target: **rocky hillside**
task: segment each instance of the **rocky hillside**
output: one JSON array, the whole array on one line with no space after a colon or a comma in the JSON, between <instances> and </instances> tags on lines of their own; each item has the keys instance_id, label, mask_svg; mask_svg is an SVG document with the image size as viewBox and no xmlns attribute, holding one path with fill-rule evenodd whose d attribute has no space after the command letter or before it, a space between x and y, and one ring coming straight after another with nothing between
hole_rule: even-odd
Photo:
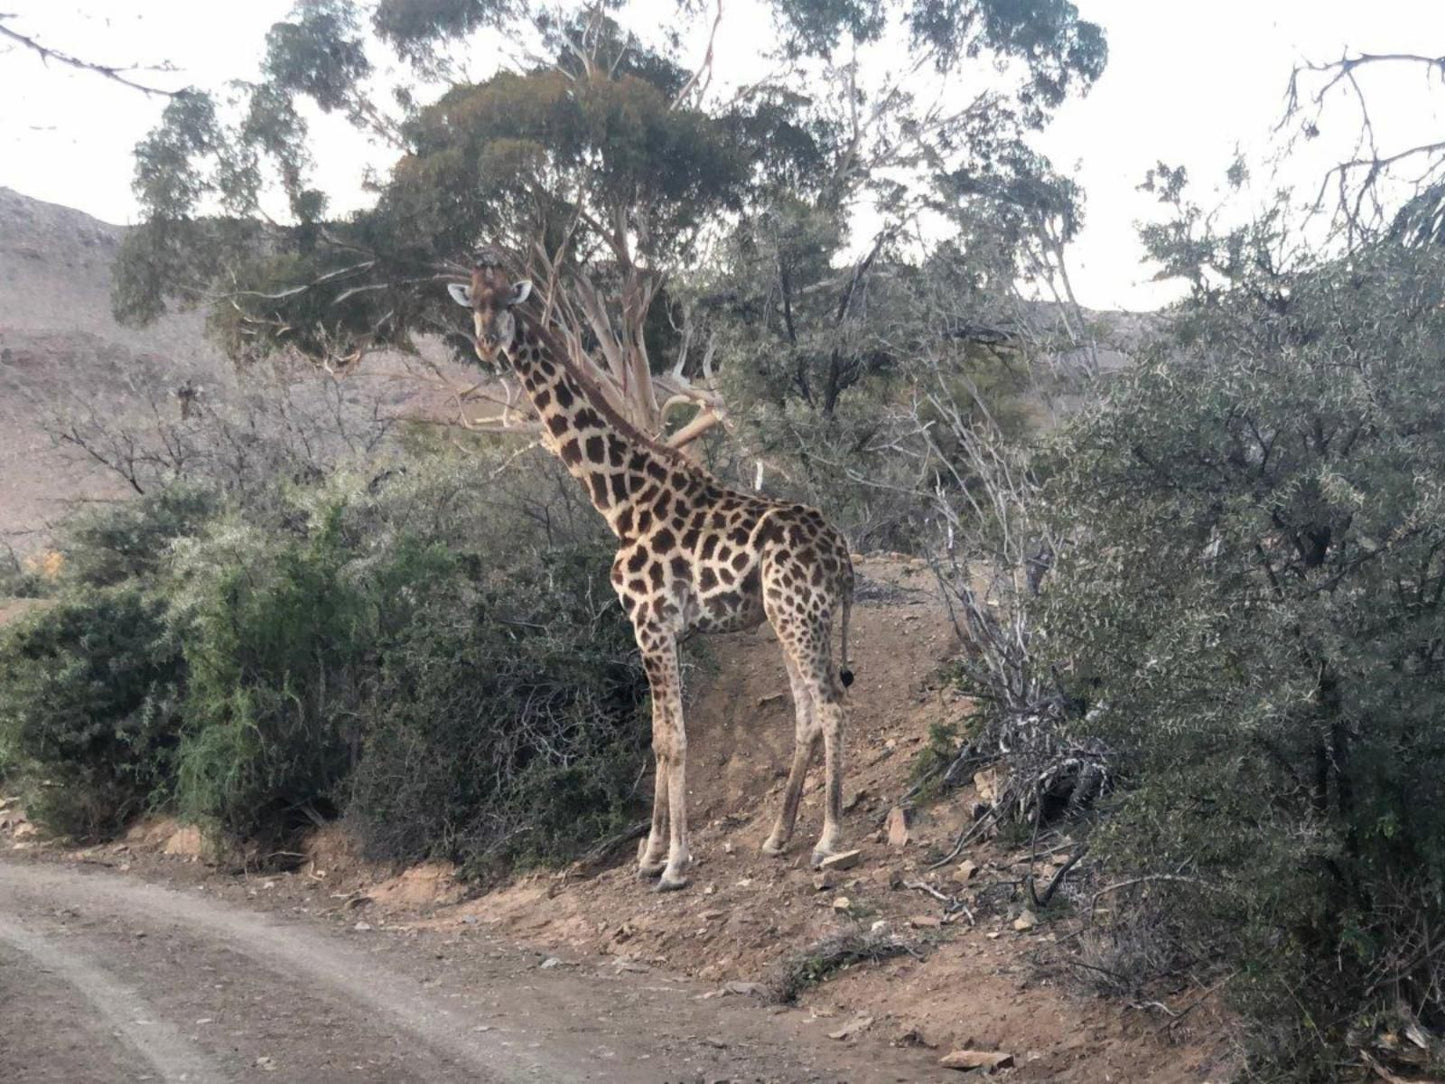
<instances>
[{"instance_id":1,"label":"rocky hillside","mask_svg":"<svg viewBox=\"0 0 1445 1084\"><path fill-rule=\"evenodd\" d=\"M167 388L188 379L198 384L230 385L230 367L205 338L199 313L171 316L144 330L122 328L111 316L109 300L111 267L125 230L79 212L0 188L0 541L23 553L39 546L49 526L77 501L112 499L128 491L120 479L53 437L58 421L70 413L94 411L119 418L147 409L152 398L165 403Z\"/></svg>"},{"instance_id":2,"label":"rocky hillside","mask_svg":"<svg viewBox=\"0 0 1445 1084\"><path fill-rule=\"evenodd\" d=\"M87 433L121 434L101 451L111 453L117 444L153 442L161 428L179 422L181 403L175 391L188 383L218 415L242 419L257 397L284 398L282 425L308 426L306 440L323 440L344 414L374 428L379 417L438 417L449 402L420 378L407 360L395 355L375 354L339 382L304 367L283 377L268 372L241 381L230 363L206 337L202 311L173 313L142 329L121 327L110 314L111 269L126 229L0 187L0 562L8 547L20 556L41 548L55 523L78 504L124 498L135 491L125 480L62 435L77 424ZM449 364L439 350L431 362L445 368ZM459 383L475 378L452 373Z\"/></svg>"}]
</instances>

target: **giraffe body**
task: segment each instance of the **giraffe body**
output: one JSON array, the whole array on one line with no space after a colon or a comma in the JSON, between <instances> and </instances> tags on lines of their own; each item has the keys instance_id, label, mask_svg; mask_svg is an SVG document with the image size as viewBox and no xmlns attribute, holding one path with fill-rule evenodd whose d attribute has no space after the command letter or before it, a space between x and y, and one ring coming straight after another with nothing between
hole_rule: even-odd
<instances>
[{"instance_id":1,"label":"giraffe body","mask_svg":"<svg viewBox=\"0 0 1445 1084\"><path fill-rule=\"evenodd\" d=\"M739 631L770 622L782 646L796 712L795 751L778 819L762 850L781 855L792 835L806 772L820 744L825 753L826 791L823 833L812 853L815 864L839 848L844 718L843 687L852 680L847 668L847 628L853 590L853 571L845 540L814 508L732 491L676 451L651 440L614 411L600 391L570 365L555 338L521 309L531 286L506 281L495 258L479 256L469 287L454 286L453 297L473 310L478 355L488 362L503 354L525 387L543 423L543 442L577 478L620 542L610 579L633 626L652 694L653 744L657 770L651 831L639 854L639 873L658 877L661 890L684 887L690 858L686 812L686 744L678 645L689 633ZM836 621L841 631L843 670L833 666L831 639Z\"/></svg>"}]
</instances>

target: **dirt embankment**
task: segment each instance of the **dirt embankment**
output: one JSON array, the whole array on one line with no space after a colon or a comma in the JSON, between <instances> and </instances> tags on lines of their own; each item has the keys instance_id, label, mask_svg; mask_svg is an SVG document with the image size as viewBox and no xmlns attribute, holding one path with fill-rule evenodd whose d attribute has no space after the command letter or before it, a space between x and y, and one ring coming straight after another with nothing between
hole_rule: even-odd
<instances>
[{"instance_id":1,"label":"dirt embankment","mask_svg":"<svg viewBox=\"0 0 1445 1084\"><path fill-rule=\"evenodd\" d=\"M1182 1082L1223 1078L1217 1017L1208 1006L1177 1021L1152 1006L1127 1007L1060 984L1038 967L1062 929L1043 916L1033 925L1007 891L992 896L1002 904L946 919L933 895L910 884L975 899L985 886L1018 882L1017 855L984 846L963 855L975 869L928 871L927 849L954 836L974 803L970 792L924 812L908 826L908 842L888 838L883 821L909 783L910 766L931 725L956 719L969 709L938 672L954 650L953 632L921 562L879 557L858 562L865 586L853 620L857 682L851 690L845 828L861 862L822 881L806 862L820 819L818 780L808 789L792 851L781 860L761 856L791 752L793 725L782 661L767 631L711 639L707 658L689 678L697 691L689 711L693 884L683 893L658 896L634 878L629 851L601 873L536 874L478 897L454 881L447 867L431 864L396 875L356 860L338 828L318 834L301 869L286 875L226 875L206 868L196 832L152 825L125 843L69 856L200 887L237 904L326 923L349 940L386 938L386 951L412 963L504 950L518 942L535 947L509 974L477 973L474 982L516 984L566 974L578 993L574 1004L526 1010L586 1016L615 1008L617 1049L628 1046L623 1033L680 1027L662 1003L637 1012L608 1004L617 977L666 986L665 1005L686 1005L693 1046L712 1066L757 1073L730 1079L812 1080L825 1064L843 1080L953 1078L937 1062L960 1046L1009 1054L1014 1080ZM784 1008L764 1008L752 985L773 975L779 960L841 933L877 930L907 940L914 953L843 969ZM650 1079L615 1061L598 1070L598 1080ZM533 1018L528 1024L546 1045L558 1024ZM777 1061L784 1049L802 1053L794 1064ZM471 997L462 973L455 997ZM394 1018L386 1026L415 1034Z\"/></svg>"}]
</instances>

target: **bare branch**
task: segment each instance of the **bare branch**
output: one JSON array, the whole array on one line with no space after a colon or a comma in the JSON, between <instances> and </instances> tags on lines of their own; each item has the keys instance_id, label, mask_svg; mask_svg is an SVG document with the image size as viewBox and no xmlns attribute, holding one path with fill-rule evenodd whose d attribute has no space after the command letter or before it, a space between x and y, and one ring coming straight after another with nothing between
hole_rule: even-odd
<instances>
[{"instance_id":1,"label":"bare branch","mask_svg":"<svg viewBox=\"0 0 1445 1084\"><path fill-rule=\"evenodd\" d=\"M139 71L168 72L177 70L169 64L146 66L119 66L103 65L45 45L34 38L21 33L6 25L5 21L16 17L14 13L0 13L0 35L38 54L45 63L52 61L83 71L99 75L147 95L177 98L184 96L188 90L175 91L139 82L129 77L127 73Z\"/></svg>"}]
</instances>

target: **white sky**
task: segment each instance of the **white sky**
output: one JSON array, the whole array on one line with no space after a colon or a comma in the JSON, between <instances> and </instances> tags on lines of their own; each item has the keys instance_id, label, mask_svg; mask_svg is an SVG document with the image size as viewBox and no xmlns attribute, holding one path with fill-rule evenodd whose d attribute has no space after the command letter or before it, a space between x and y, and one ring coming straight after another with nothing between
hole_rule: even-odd
<instances>
[{"instance_id":1,"label":"white sky","mask_svg":"<svg viewBox=\"0 0 1445 1084\"><path fill-rule=\"evenodd\" d=\"M1108 69L1089 96L1067 103L1038 142L1062 170L1076 170L1088 198L1087 225L1069 260L1081 301L1095 308L1149 308L1168 296L1149 279L1133 224L1154 215L1153 199L1135 188L1157 159L1187 166L1207 196L1240 146L1254 163L1266 156L1291 66L1300 59L1335 59L1344 49L1445 54L1445 3L1416 0L1076 0L1083 16L1103 24L1111 48ZM164 103L90 75L42 63L27 50L0 45L0 184L116 222L133 222L138 212L130 190L133 148L156 121ZM8 25L58 48L109 64L169 60L183 71L177 75L135 75L175 87L189 82L208 87L254 74L267 27L286 14L292 0L90 0L3 0L4 9L21 16ZM1373 78L1368 88L1384 150L1445 136L1445 93L1432 93L1419 73ZM355 191L367 161L384 169L392 154L366 145L336 121L313 129L324 190ZM1277 179L1309 186L1354 134L1343 99L1332 127ZM756 9L726 7L717 60L720 71L750 66L757 33ZM1276 179L1256 164L1256 191L1273 189ZM635 0L639 4L673 10L670 0Z\"/></svg>"}]
</instances>

